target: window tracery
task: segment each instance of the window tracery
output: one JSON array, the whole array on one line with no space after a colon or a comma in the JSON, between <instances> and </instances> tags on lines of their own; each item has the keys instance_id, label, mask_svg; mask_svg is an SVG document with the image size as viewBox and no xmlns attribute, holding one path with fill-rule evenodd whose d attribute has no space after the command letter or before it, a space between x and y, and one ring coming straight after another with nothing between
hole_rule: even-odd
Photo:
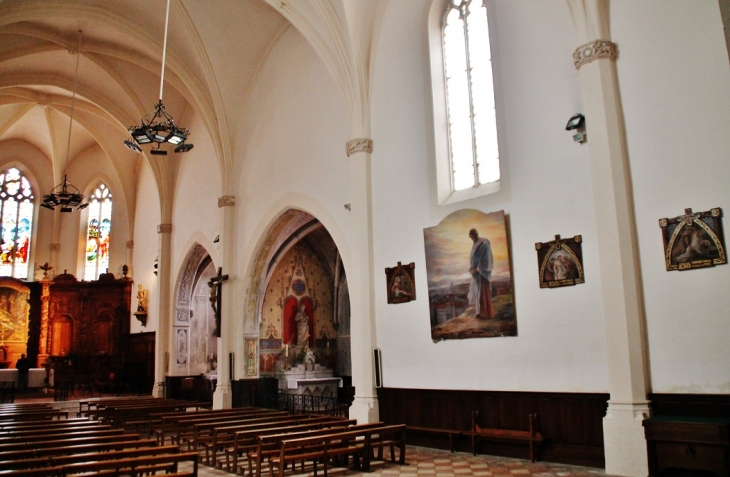
<instances>
[{"instance_id":1,"label":"window tracery","mask_svg":"<svg viewBox=\"0 0 730 477\"><path fill-rule=\"evenodd\" d=\"M109 258L110 236L112 217L112 195L108 187L101 182L94 190L89 199L84 275L84 279L88 281L97 279L101 273L106 273L109 266Z\"/></svg>"},{"instance_id":2,"label":"window tracery","mask_svg":"<svg viewBox=\"0 0 730 477\"><path fill-rule=\"evenodd\" d=\"M2 225L0 243L0 275L23 279L28 279L28 263L30 255L34 209L34 196L30 182L17 168L9 168L0 175L0 218Z\"/></svg>"}]
</instances>

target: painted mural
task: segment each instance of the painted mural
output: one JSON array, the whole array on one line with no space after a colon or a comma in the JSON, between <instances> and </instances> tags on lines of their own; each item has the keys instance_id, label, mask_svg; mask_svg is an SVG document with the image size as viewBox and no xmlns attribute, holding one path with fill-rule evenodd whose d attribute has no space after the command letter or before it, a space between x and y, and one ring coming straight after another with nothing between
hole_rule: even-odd
<instances>
[{"instance_id":1,"label":"painted mural","mask_svg":"<svg viewBox=\"0 0 730 477\"><path fill-rule=\"evenodd\" d=\"M476 210L466 209L454 212L443 219L439 225L424 229L424 233L429 297L431 334L433 340L507 336L517 336L517 331L509 251L504 211L487 214Z\"/></svg>"},{"instance_id":2,"label":"painted mural","mask_svg":"<svg viewBox=\"0 0 730 477\"><path fill-rule=\"evenodd\" d=\"M259 362L260 374L272 374L283 348L298 346L297 319L303 329L306 320L308 346L326 358L335 356L337 333L332 322L333 310L332 286L326 273L319 261L310 249L300 244L296 244L283 255L270 276L262 306L261 315L260 337L261 353Z\"/></svg>"}]
</instances>

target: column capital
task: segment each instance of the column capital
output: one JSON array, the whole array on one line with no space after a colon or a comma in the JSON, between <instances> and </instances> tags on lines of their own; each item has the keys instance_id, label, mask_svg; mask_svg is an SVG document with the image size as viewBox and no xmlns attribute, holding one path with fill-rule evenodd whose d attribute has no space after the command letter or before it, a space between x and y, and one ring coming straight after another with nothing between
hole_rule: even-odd
<instances>
[{"instance_id":1,"label":"column capital","mask_svg":"<svg viewBox=\"0 0 730 477\"><path fill-rule=\"evenodd\" d=\"M616 44L608 40L595 40L580 46L573 52L574 65L578 71L583 65L599 59L607 59L615 61L617 56L617 48Z\"/></svg>"},{"instance_id":2,"label":"column capital","mask_svg":"<svg viewBox=\"0 0 730 477\"><path fill-rule=\"evenodd\" d=\"M353 154L360 152L373 153L373 143L372 139L364 138L357 138L346 142L346 151L348 158Z\"/></svg>"},{"instance_id":3,"label":"column capital","mask_svg":"<svg viewBox=\"0 0 730 477\"><path fill-rule=\"evenodd\" d=\"M49 246L50 251L55 252L60 251L61 245L60 247L60 243L51 243Z\"/></svg>"},{"instance_id":4,"label":"column capital","mask_svg":"<svg viewBox=\"0 0 730 477\"><path fill-rule=\"evenodd\" d=\"M219 208L226 207L232 207L236 205L235 195L225 195L218 198L218 206Z\"/></svg>"},{"instance_id":5,"label":"column capital","mask_svg":"<svg viewBox=\"0 0 730 477\"><path fill-rule=\"evenodd\" d=\"M172 232L172 224L170 223L162 223L164 224L159 224L157 227L157 233L159 234L168 233L168 234Z\"/></svg>"}]
</instances>

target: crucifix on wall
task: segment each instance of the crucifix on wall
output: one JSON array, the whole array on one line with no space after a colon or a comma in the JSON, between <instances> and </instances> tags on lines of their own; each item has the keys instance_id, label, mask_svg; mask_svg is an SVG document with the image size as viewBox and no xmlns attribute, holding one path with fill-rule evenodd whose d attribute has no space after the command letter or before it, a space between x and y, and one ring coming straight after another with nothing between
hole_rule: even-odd
<instances>
[{"instance_id":1,"label":"crucifix on wall","mask_svg":"<svg viewBox=\"0 0 730 477\"><path fill-rule=\"evenodd\" d=\"M211 307L214 312L216 326L214 335L217 337L221 337L221 290L222 282L228 279L228 275L222 275L222 267L219 266L218 275L213 277L207 282L210 289L210 297L209 299Z\"/></svg>"}]
</instances>

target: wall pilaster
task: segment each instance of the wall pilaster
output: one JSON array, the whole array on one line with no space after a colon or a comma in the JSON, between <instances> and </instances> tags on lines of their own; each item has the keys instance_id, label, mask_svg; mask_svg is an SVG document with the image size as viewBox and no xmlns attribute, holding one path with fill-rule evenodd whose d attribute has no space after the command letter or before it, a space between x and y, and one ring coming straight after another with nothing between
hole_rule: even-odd
<instances>
[{"instance_id":1,"label":"wall pilaster","mask_svg":"<svg viewBox=\"0 0 730 477\"><path fill-rule=\"evenodd\" d=\"M172 328L171 319L171 273L172 251L172 224L168 223L158 224L157 231L159 235L158 290L158 322L155 349L155 383L153 391L154 396L161 397L165 396L165 379L168 369L172 346L171 341Z\"/></svg>"},{"instance_id":2,"label":"wall pilaster","mask_svg":"<svg viewBox=\"0 0 730 477\"><path fill-rule=\"evenodd\" d=\"M350 188L351 192L350 215L350 234L353 262L347 276L349 289L356 292L351 294L351 345L353 384L356 390L356 395L350 411L350 416L363 423L377 421L379 417L378 401L374 386L373 363L372 351L376 344L373 286L374 282L372 200L372 172L371 159L373 144L371 139L359 138L347 142L346 149L350 163Z\"/></svg>"},{"instance_id":3,"label":"wall pilaster","mask_svg":"<svg viewBox=\"0 0 730 477\"><path fill-rule=\"evenodd\" d=\"M617 46L609 40L608 2L604 0L568 0L580 45L573 54L583 93L597 233L603 299L602 303L608 359L608 369L610 401L603 423L606 472L613 475L646 476L649 470L642 422L651 412L646 398L649 379L646 355L645 318L641 282L641 271L637 253L638 245L630 170L616 67Z\"/></svg>"}]
</instances>

